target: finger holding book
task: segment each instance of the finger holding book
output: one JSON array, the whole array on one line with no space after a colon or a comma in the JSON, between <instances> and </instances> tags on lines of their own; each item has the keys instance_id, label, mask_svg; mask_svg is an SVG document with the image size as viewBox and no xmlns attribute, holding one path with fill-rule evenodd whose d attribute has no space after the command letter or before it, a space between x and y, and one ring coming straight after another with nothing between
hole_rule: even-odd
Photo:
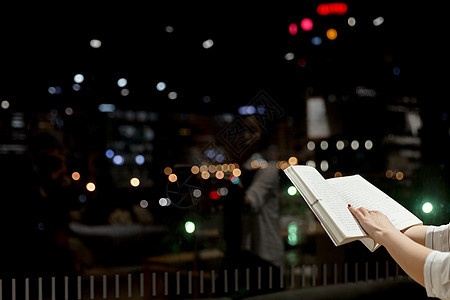
<instances>
[{"instance_id":1,"label":"finger holding book","mask_svg":"<svg viewBox=\"0 0 450 300\"><path fill-rule=\"evenodd\" d=\"M378 243L382 245L384 244L383 237L389 232L397 230L391 222L387 216L379 211L370 211L364 207L355 208L349 204L348 207L350 211L355 217L362 227L366 233Z\"/></svg>"}]
</instances>

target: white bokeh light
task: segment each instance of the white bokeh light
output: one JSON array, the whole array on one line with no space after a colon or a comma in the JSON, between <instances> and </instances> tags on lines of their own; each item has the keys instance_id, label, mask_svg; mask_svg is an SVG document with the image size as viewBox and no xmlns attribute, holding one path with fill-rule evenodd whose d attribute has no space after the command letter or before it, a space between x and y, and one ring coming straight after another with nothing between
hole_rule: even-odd
<instances>
[{"instance_id":1,"label":"white bokeh light","mask_svg":"<svg viewBox=\"0 0 450 300\"><path fill-rule=\"evenodd\" d=\"M166 83L162 82L158 82L156 86L157 90L159 91L163 91L166 87Z\"/></svg>"},{"instance_id":2,"label":"white bokeh light","mask_svg":"<svg viewBox=\"0 0 450 300\"><path fill-rule=\"evenodd\" d=\"M125 87L127 84L127 79L125 78L121 78L117 81L117 85L120 87Z\"/></svg>"},{"instance_id":3,"label":"white bokeh light","mask_svg":"<svg viewBox=\"0 0 450 300\"><path fill-rule=\"evenodd\" d=\"M82 83L84 80L84 75L80 74L76 74L74 77L74 82L78 83Z\"/></svg>"}]
</instances>

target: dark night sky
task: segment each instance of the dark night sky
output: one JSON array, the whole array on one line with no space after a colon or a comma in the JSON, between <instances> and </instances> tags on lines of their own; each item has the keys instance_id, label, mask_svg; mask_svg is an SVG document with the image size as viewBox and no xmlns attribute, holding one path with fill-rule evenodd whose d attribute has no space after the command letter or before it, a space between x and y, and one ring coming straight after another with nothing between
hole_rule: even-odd
<instances>
[{"instance_id":1,"label":"dark night sky","mask_svg":"<svg viewBox=\"0 0 450 300\"><path fill-rule=\"evenodd\" d=\"M181 5L174 3L159 5L89 6L75 5L68 7L29 8L25 11L4 10L2 21L1 92L4 97L16 97L20 104L33 109L46 109L57 104L67 104L107 101L146 108L175 109L190 111L234 110L237 105L249 102L258 91L265 90L281 103L288 105L303 97L307 88L312 86L316 93L351 93L357 85L374 88L387 97L417 96L435 99L444 96L445 70L445 36L444 19L439 16L446 13L431 2L414 4L404 1L348 1L349 11L345 17L319 17L315 11L318 2L291 1L270 6L259 5L244 7L230 3L213 6L202 3ZM305 17L311 17L315 23L313 32L304 32L294 37L289 35L288 27L291 22L298 22ZM156 92L155 86L158 81L166 81L168 88L179 92L177 107L167 101L167 95ZM75 73L84 73L86 80L80 93L70 90ZM115 83L119 77L127 77L130 94L125 101ZM339 28L339 38L333 42L327 41L323 34L327 27ZM48 95L47 90L50 85L61 85L64 94L56 96ZM312 46L309 39L314 35L321 35L324 40L321 46ZM91 38L99 38L103 44L100 49L93 49L88 45ZM214 46L206 51L200 44L208 38L214 39ZM374 27L370 22L380 15L386 20L380 27ZM352 29L345 23L348 16L356 17L357 25ZM213 101L208 107L203 107L202 97L209 95ZM288 62L283 57L288 52L294 52L296 59ZM299 68L296 62L300 57L307 60L305 68ZM396 66L400 67L400 76L394 76L391 69ZM164 30L167 25L173 26L174 32L169 34Z\"/></svg>"}]
</instances>

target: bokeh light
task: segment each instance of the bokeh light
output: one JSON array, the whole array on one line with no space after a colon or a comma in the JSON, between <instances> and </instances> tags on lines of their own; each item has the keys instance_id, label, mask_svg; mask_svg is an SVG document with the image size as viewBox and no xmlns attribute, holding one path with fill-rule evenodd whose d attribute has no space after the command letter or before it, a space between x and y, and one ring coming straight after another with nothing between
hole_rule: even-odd
<instances>
[{"instance_id":1,"label":"bokeh light","mask_svg":"<svg viewBox=\"0 0 450 300\"><path fill-rule=\"evenodd\" d=\"M135 177L130 180L130 184L134 187L136 187L140 185L140 180L137 178Z\"/></svg>"},{"instance_id":2,"label":"bokeh light","mask_svg":"<svg viewBox=\"0 0 450 300\"><path fill-rule=\"evenodd\" d=\"M196 166L192 166L191 169L191 173L195 175L199 173L200 169L199 167L195 165Z\"/></svg>"},{"instance_id":3,"label":"bokeh light","mask_svg":"<svg viewBox=\"0 0 450 300\"><path fill-rule=\"evenodd\" d=\"M141 208L147 208L148 206L148 201L146 200L141 200L139 204Z\"/></svg>"},{"instance_id":4,"label":"bokeh light","mask_svg":"<svg viewBox=\"0 0 450 300\"><path fill-rule=\"evenodd\" d=\"M107 149L105 152L105 156L110 159L114 157L115 154L113 150L111 149Z\"/></svg>"},{"instance_id":5,"label":"bokeh light","mask_svg":"<svg viewBox=\"0 0 450 300\"><path fill-rule=\"evenodd\" d=\"M78 172L73 172L71 177L72 177L73 180L78 181L81 177L80 173Z\"/></svg>"},{"instance_id":6,"label":"bokeh light","mask_svg":"<svg viewBox=\"0 0 450 300\"><path fill-rule=\"evenodd\" d=\"M86 184L86 189L90 192L91 192L95 191L96 187L94 183L92 182L90 182Z\"/></svg>"},{"instance_id":7,"label":"bokeh light","mask_svg":"<svg viewBox=\"0 0 450 300\"><path fill-rule=\"evenodd\" d=\"M168 198L160 198L158 202L160 206L164 206L162 207L169 206L171 204L171 200Z\"/></svg>"},{"instance_id":8,"label":"bokeh light","mask_svg":"<svg viewBox=\"0 0 450 300\"><path fill-rule=\"evenodd\" d=\"M217 171L215 175L216 178L219 179L223 179L224 177L224 172L222 171Z\"/></svg>"},{"instance_id":9,"label":"bokeh light","mask_svg":"<svg viewBox=\"0 0 450 300\"><path fill-rule=\"evenodd\" d=\"M293 196L297 194L297 190L295 186L289 186L287 190L287 193L291 196Z\"/></svg>"},{"instance_id":10,"label":"bokeh light","mask_svg":"<svg viewBox=\"0 0 450 300\"><path fill-rule=\"evenodd\" d=\"M139 165L143 165L145 162L145 157L142 155L136 155L135 160L136 164Z\"/></svg>"},{"instance_id":11,"label":"bokeh light","mask_svg":"<svg viewBox=\"0 0 450 300\"><path fill-rule=\"evenodd\" d=\"M302 19L302 20L300 24L301 28L305 31L311 31L313 28L313 21L309 18L306 18Z\"/></svg>"},{"instance_id":12,"label":"bokeh light","mask_svg":"<svg viewBox=\"0 0 450 300\"><path fill-rule=\"evenodd\" d=\"M203 192L199 189L194 189L192 192L193 196L197 198L201 197L202 193Z\"/></svg>"},{"instance_id":13,"label":"bokeh light","mask_svg":"<svg viewBox=\"0 0 450 300\"><path fill-rule=\"evenodd\" d=\"M218 200L220 197L220 193L219 195L218 191L210 191L209 196L210 199L214 200Z\"/></svg>"},{"instance_id":14,"label":"bokeh light","mask_svg":"<svg viewBox=\"0 0 450 300\"><path fill-rule=\"evenodd\" d=\"M164 168L164 174L168 176L168 175L172 174L172 168L168 167Z\"/></svg>"},{"instance_id":15,"label":"bokeh light","mask_svg":"<svg viewBox=\"0 0 450 300\"><path fill-rule=\"evenodd\" d=\"M289 245L294 246L298 244L299 243L298 226L296 222L290 222L287 227L288 234L287 241Z\"/></svg>"},{"instance_id":16,"label":"bokeh light","mask_svg":"<svg viewBox=\"0 0 450 300\"><path fill-rule=\"evenodd\" d=\"M322 38L318 36L316 36L311 39L311 43L316 46L318 46L322 44Z\"/></svg>"},{"instance_id":17,"label":"bokeh light","mask_svg":"<svg viewBox=\"0 0 450 300\"><path fill-rule=\"evenodd\" d=\"M353 17L349 17L347 21L348 25L352 27L356 25L356 19Z\"/></svg>"},{"instance_id":18,"label":"bokeh light","mask_svg":"<svg viewBox=\"0 0 450 300\"><path fill-rule=\"evenodd\" d=\"M432 203L428 202L425 202L422 206L422 211L427 214L431 213L433 211L433 207Z\"/></svg>"},{"instance_id":19,"label":"bokeh light","mask_svg":"<svg viewBox=\"0 0 450 300\"><path fill-rule=\"evenodd\" d=\"M289 33L292 35L296 35L298 31L298 27L295 23L291 23L289 26Z\"/></svg>"},{"instance_id":20,"label":"bokeh light","mask_svg":"<svg viewBox=\"0 0 450 300\"><path fill-rule=\"evenodd\" d=\"M119 165L119 166L124 164L124 160L125 161L123 156L121 155L115 155L113 158L113 162L115 165Z\"/></svg>"},{"instance_id":21,"label":"bokeh light","mask_svg":"<svg viewBox=\"0 0 450 300\"><path fill-rule=\"evenodd\" d=\"M158 82L156 86L157 90L159 91L163 91L166 87L166 83L162 82Z\"/></svg>"},{"instance_id":22,"label":"bokeh light","mask_svg":"<svg viewBox=\"0 0 450 300\"><path fill-rule=\"evenodd\" d=\"M196 227L194 222L190 221L186 221L185 224L185 231L190 234L192 234L195 230Z\"/></svg>"},{"instance_id":23,"label":"bokeh light","mask_svg":"<svg viewBox=\"0 0 450 300\"><path fill-rule=\"evenodd\" d=\"M96 39L92 39L90 42L90 45L91 47L97 49L95 48L100 48L102 46L102 42L100 40Z\"/></svg>"},{"instance_id":24,"label":"bokeh light","mask_svg":"<svg viewBox=\"0 0 450 300\"><path fill-rule=\"evenodd\" d=\"M214 44L214 43L212 39L209 39L205 40L202 44L203 48L207 49L211 48Z\"/></svg>"},{"instance_id":25,"label":"bokeh light","mask_svg":"<svg viewBox=\"0 0 450 300\"><path fill-rule=\"evenodd\" d=\"M333 28L331 28L326 31L326 35L329 40L333 40L337 39L338 35L337 30Z\"/></svg>"},{"instance_id":26,"label":"bokeh light","mask_svg":"<svg viewBox=\"0 0 450 300\"><path fill-rule=\"evenodd\" d=\"M82 83L84 80L84 76L81 74L76 74L74 77L74 82L78 83Z\"/></svg>"},{"instance_id":27,"label":"bokeh light","mask_svg":"<svg viewBox=\"0 0 450 300\"><path fill-rule=\"evenodd\" d=\"M1 103L1 107L6 110L7 109L11 106L10 105L9 101L5 100L4 99Z\"/></svg>"},{"instance_id":28,"label":"bokeh light","mask_svg":"<svg viewBox=\"0 0 450 300\"><path fill-rule=\"evenodd\" d=\"M298 163L298 158L293 156L288 159L288 163L291 165L297 165Z\"/></svg>"},{"instance_id":29,"label":"bokeh light","mask_svg":"<svg viewBox=\"0 0 450 300\"><path fill-rule=\"evenodd\" d=\"M230 177L230 181L234 184L238 184L239 182L239 177L238 177L231 175Z\"/></svg>"},{"instance_id":30,"label":"bokeh light","mask_svg":"<svg viewBox=\"0 0 450 300\"><path fill-rule=\"evenodd\" d=\"M127 79L125 78L120 78L117 82L118 87L122 87L122 88L126 86L127 84Z\"/></svg>"}]
</instances>

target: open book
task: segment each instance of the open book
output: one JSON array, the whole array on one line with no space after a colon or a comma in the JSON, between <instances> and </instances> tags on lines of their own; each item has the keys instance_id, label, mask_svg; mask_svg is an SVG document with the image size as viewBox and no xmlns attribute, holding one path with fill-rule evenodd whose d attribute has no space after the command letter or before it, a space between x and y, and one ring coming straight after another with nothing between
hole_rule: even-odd
<instances>
[{"instance_id":1,"label":"open book","mask_svg":"<svg viewBox=\"0 0 450 300\"><path fill-rule=\"evenodd\" d=\"M295 165L287 167L284 171L287 176L292 182L300 193L307 204L320 222L326 232L336 246L359 240L372 252L376 250L380 245L376 243L368 236L348 209L348 203L356 208L363 206L369 210L377 210L385 214L397 229L402 230L414 225L423 224L423 222L403 206L379 189L359 175L346 176L326 179L313 167L302 165Z\"/></svg>"}]
</instances>

